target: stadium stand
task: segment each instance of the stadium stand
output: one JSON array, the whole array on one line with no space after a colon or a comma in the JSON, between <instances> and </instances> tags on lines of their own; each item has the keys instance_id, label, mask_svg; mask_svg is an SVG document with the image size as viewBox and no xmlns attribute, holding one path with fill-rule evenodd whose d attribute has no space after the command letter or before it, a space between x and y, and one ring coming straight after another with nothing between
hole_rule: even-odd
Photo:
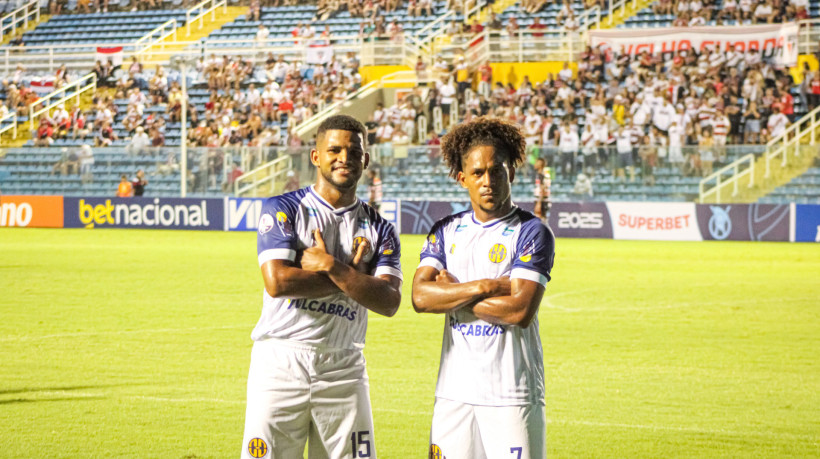
<instances>
[{"instance_id":1,"label":"stadium stand","mask_svg":"<svg viewBox=\"0 0 820 459\"><path fill-rule=\"evenodd\" d=\"M440 78L433 86L417 86L411 106L399 100L370 125L374 131L391 120L393 134L377 140L374 155L380 163L385 197L407 199L432 196L443 199L464 198L435 162L435 146L426 146L432 128L446 133L445 86L454 86L455 123L488 113L522 124L531 140L530 158L544 157L555 173L554 199L581 199L572 192L578 172L593 179L595 200L696 200L700 178L749 153L760 156L780 125L767 126L777 109L793 121L818 103L808 84L796 85L786 75L754 55L719 52L673 56L667 60L647 54L631 57L589 48L578 54L576 64L542 81L520 81L504 86L487 73L489 57L513 53L499 43L522 34L517 45L530 51L517 59L538 59L539 40L565 40L586 8L582 2L501 4L492 15L482 14L483 25L462 26L463 14L449 12L447 1L431 3L432 14L411 15L405 3L392 11L380 13L372 23L347 10L321 11L318 5L261 6L253 1L248 13L230 18L184 52L189 55L207 49L188 75L189 163L195 165L188 180L201 195L221 195L234 160L246 171L267 160L294 155L289 151L311 141L297 137L295 129L331 103L347 101L363 84L358 71L362 54L354 52L365 37L415 41L440 32L465 46L493 36L491 53L474 62L464 63L463 48L441 52L448 60L429 61L415 70ZM183 143L179 110L181 74L164 61L139 63L126 59L122 69L94 69L100 88L93 98L85 97L78 110L70 100L64 109L72 117L81 112L90 132L85 135L60 134L54 111L42 118L25 147L8 149L0 164L3 192L109 194L124 170L144 169L157 185L150 190L166 197L180 193L179 147ZM172 19L184 27L186 9L57 15L22 35L25 45L76 46L77 52L102 43L121 43L127 57L136 40ZM56 73L26 72L10 75L17 87L4 83L0 96L6 103L35 82L55 80L54 88L83 74L76 69ZM621 27L663 26L675 20L678 4L660 1L627 19ZM79 153L85 144L94 148L93 182L61 169L66 157ZM577 127L580 145L567 158L554 131L564 118ZM332 42L338 54L327 64L306 63L302 46ZM530 170L525 165L513 189L515 200L531 199ZM678 146L669 144L668 118L678 118L695 127L683 133ZM633 169L619 164L618 126L625 126ZM705 131L717 134L719 142L704 156ZM792 199L795 188L783 187L766 199ZM655 119L664 98L669 98L672 111ZM131 154L139 142L146 142L147 157ZM449 13L439 30L430 27L431 22ZM811 178L795 180L795 187L814 185ZM749 98L757 99L757 113L749 115ZM17 106L18 121L26 121L22 103ZM248 154L255 147L271 148L262 154ZM780 17L791 18L792 11L784 7ZM820 2L808 6L809 13L816 13ZM731 122L731 130L723 133L724 121ZM671 158L674 147L681 151L681 157ZM48 51L34 47L29 53ZM66 10L77 10L72 1ZM804 75L811 82L814 71Z\"/></svg>"}]
</instances>

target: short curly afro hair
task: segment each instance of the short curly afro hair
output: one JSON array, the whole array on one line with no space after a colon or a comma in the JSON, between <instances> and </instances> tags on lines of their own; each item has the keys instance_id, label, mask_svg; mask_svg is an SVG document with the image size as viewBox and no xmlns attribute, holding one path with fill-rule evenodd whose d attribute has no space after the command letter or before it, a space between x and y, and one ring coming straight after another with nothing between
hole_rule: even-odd
<instances>
[{"instance_id":1,"label":"short curly afro hair","mask_svg":"<svg viewBox=\"0 0 820 459\"><path fill-rule=\"evenodd\" d=\"M463 158L476 147L483 146L490 146L507 154L507 164L512 167L516 167L525 161L526 145L525 140L518 127L510 122L494 117L480 117L472 121L459 125L454 128L442 138L441 153L444 160L449 167L449 176L455 179L462 170Z\"/></svg>"}]
</instances>

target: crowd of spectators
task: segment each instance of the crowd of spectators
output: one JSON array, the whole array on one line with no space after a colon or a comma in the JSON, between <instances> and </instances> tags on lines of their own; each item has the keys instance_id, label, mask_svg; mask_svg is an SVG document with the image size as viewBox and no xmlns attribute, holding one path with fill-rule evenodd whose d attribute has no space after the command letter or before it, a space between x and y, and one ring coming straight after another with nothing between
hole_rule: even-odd
<instances>
[{"instance_id":1,"label":"crowd of spectators","mask_svg":"<svg viewBox=\"0 0 820 459\"><path fill-rule=\"evenodd\" d=\"M730 20L745 24L756 24L777 23L805 19L809 18L809 0L663 0L658 0L652 7L654 14L675 15L673 26L685 27L706 25L712 21L719 25L723 24Z\"/></svg>"},{"instance_id":2,"label":"crowd of spectators","mask_svg":"<svg viewBox=\"0 0 820 459\"><path fill-rule=\"evenodd\" d=\"M677 167L683 174L695 176L709 175L717 164L728 161L726 144L763 144L780 135L796 117L795 104L809 110L820 104L820 74L804 66L801 84L796 85L788 71L767 61L757 51L737 52L731 46L725 49L707 48L702 52L682 51L672 56L641 54L636 56L590 47L583 53L575 72L566 65L561 71L547 76L545 81L533 82L526 75L518 85L494 83L491 66L469 67L458 57L451 63L437 62L432 71L437 81L428 88L420 87L393 106L377 108L367 123L372 143L421 144L432 139L433 113L440 110L445 131L453 104L459 108L457 119L468 120L476 116L495 115L518 123L523 129L532 152L530 161L547 151L559 178L571 180L582 171L592 176L611 173L624 180L640 175L650 184L654 182L652 171L661 164ZM426 116L428 132L418 132L419 116ZM426 65L416 67L420 77L429 75Z\"/></svg>"}]
</instances>

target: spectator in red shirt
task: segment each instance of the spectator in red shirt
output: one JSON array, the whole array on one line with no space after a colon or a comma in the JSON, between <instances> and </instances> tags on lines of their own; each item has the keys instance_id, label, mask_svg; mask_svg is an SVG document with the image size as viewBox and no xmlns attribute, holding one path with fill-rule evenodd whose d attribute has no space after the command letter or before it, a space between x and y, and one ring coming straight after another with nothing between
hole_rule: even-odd
<instances>
[{"instance_id":1,"label":"spectator in red shirt","mask_svg":"<svg viewBox=\"0 0 820 459\"><path fill-rule=\"evenodd\" d=\"M233 187L236 180L244 173L239 167L238 163L234 162L231 167L231 171L227 174L226 182L224 182L222 187L224 192L230 191Z\"/></svg>"},{"instance_id":2,"label":"spectator in red shirt","mask_svg":"<svg viewBox=\"0 0 820 459\"><path fill-rule=\"evenodd\" d=\"M536 31L538 31L542 30L546 28L546 25L540 22L540 18L536 16L533 23L529 27L529 29ZM536 38L540 38L544 36L544 33L539 33L533 32L532 37Z\"/></svg>"},{"instance_id":3,"label":"spectator in red shirt","mask_svg":"<svg viewBox=\"0 0 820 459\"><path fill-rule=\"evenodd\" d=\"M793 96L789 93L788 89L782 89L780 99L780 104L782 108L782 113L788 118L790 122L794 122L794 100Z\"/></svg>"}]
</instances>

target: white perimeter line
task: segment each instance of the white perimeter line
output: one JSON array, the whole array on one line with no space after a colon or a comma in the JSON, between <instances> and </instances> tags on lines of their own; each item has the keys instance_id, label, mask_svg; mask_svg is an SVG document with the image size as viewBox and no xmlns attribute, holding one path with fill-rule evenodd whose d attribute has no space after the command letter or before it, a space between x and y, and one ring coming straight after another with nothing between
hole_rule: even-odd
<instances>
[{"instance_id":1,"label":"white perimeter line","mask_svg":"<svg viewBox=\"0 0 820 459\"><path fill-rule=\"evenodd\" d=\"M247 328L249 332L255 324L247 324L243 325L222 326L214 327L201 327L179 328L149 329L127 330L120 330L92 332L58 333L59 334L41 335L37 336L25 335L12 336L0 338L0 342L10 342L39 340L56 338L107 335L121 335L132 334L155 333L183 332L217 330L236 329Z\"/></svg>"}]
</instances>

